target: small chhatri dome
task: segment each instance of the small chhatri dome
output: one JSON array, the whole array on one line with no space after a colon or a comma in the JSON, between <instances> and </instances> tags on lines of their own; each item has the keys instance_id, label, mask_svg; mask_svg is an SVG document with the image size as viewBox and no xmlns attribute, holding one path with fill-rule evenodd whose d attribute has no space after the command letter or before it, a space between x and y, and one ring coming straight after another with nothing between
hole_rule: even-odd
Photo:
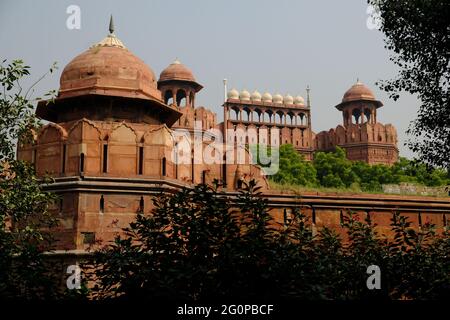
<instances>
[{"instance_id":1,"label":"small chhatri dome","mask_svg":"<svg viewBox=\"0 0 450 320\"><path fill-rule=\"evenodd\" d=\"M273 96L273 100L271 100L275 103L283 103L283 96L280 94L278 93Z\"/></svg>"},{"instance_id":2,"label":"small chhatri dome","mask_svg":"<svg viewBox=\"0 0 450 320\"><path fill-rule=\"evenodd\" d=\"M289 94L287 94L284 98L284 103L287 104L293 104L294 100L294 98Z\"/></svg>"},{"instance_id":3,"label":"small chhatri dome","mask_svg":"<svg viewBox=\"0 0 450 320\"><path fill-rule=\"evenodd\" d=\"M272 95L270 93L266 92L265 92L262 97L262 101L265 102L272 102Z\"/></svg>"},{"instance_id":4,"label":"small chhatri dome","mask_svg":"<svg viewBox=\"0 0 450 320\"><path fill-rule=\"evenodd\" d=\"M60 82L60 88L58 98L65 98L79 96L89 94L96 94L161 100L161 94L157 87L156 78L152 70L140 59L130 52L116 36L114 33L114 26L111 18L109 28L110 32L107 37L98 43L93 45L86 51L75 57L64 69L61 75Z\"/></svg>"},{"instance_id":5,"label":"small chhatri dome","mask_svg":"<svg viewBox=\"0 0 450 320\"><path fill-rule=\"evenodd\" d=\"M299 105L304 105L304 98L302 96L298 95L299 96L296 96L294 100L294 104Z\"/></svg>"},{"instance_id":6,"label":"small chhatri dome","mask_svg":"<svg viewBox=\"0 0 450 320\"><path fill-rule=\"evenodd\" d=\"M335 107L339 110L342 110L344 106L352 102L361 101L369 101L375 103L376 107L378 108L382 106L382 102L376 99L372 91L366 86L358 80L350 89L348 89L345 93L342 99L342 102Z\"/></svg>"},{"instance_id":7,"label":"small chhatri dome","mask_svg":"<svg viewBox=\"0 0 450 320\"><path fill-rule=\"evenodd\" d=\"M251 100L254 101L258 102L261 101L262 96L261 95L256 89L252 94L251 96Z\"/></svg>"},{"instance_id":8,"label":"small chhatri dome","mask_svg":"<svg viewBox=\"0 0 450 320\"><path fill-rule=\"evenodd\" d=\"M166 83L170 84L170 83L179 81L183 82L187 82L190 86L194 88L195 92L199 91L204 87L196 81L194 76L191 70L183 64L176 58L170 65L161 72L158 82L159 85Z\"/></svg>"},{"instance_id":9,"label":"small chhatri dome","mask_svg":"<svg viewBox=\"0 0 450 320\"><path fill-rule=\"evenodd\" d=\"M241 91L239 96L240 100L245 101L249 101L250 99L250 93L245 89Z\"/></svg>"},{"instance_id":10,"label":"small chhatri dome","mask_svg":"<svg viewBox=\"0 0 450 320\"><path fill-rule=\"evenodd\" d=\"M166 68L161 72L159 80L160 82L164 81L175 80L180 80L185 81L196 82L195 78L191 70L188 68L183 64L176 58L174 62L173 62Z\"/></svg>"},{"instance_id":11,"label":"small chhatri dome","mask_svg":"<svg viewBox=\"0 0 450 320\"><path fill-rule=\"evenodd\" d=\"M230 90L227 94L228 99L232 99L237 100L239 99L239 92L234 88Z\"/></svg>"},{"instance_id":12,"label":"small chhatri dome","mask_svg":"<svg viewBox=\"0 0 450 320\"><path fill-rule=\"evenodd\" d=\"M372 91L366 86L359 81L359 78L356 83L350 89L346 91L343 97L342 102L356 101L361 100L376 100L374 95Z\"/></svg>"}]
</instances>

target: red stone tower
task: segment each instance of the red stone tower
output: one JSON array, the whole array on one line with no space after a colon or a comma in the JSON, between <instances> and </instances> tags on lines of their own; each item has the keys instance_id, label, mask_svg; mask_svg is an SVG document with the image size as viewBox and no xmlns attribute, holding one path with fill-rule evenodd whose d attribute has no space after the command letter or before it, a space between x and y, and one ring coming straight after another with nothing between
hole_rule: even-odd
<instances>
[{"instance_id":1,"label":"red stone tower","mask_svg":"<svg viewBox=\"0 0 450 320\"><path fill-rule=\"evenodd\" d=\"M389 124L383 125L377 121L377 109L383 106L382 102L376 99L371 90L358 80L344 95L342 101L336 107L343 114L343 124L335 128L328 131L323 131L317 134L315 138L316 149L323 151L333 150L338 145L346 150L347 158L351 160L358 160L366 162L370 164L383 164L392 165L398 160L397 135L394 125Z\"/></svg>"},{"instance_id":2,"label":"red stone tower","mask_svg":"<svg viewBox=\"0 0 450 320\"><path fill-rule=\"evenodd\" d=\"M60 195L60 200L54 210L60 222L55 236L59 240L57 249L82 250L100 241L109 241L135 218L138 212L149 212L153 204L150 197L164 190L173 190L196 183L211 183L213 179L232 180L237 169L235 164L231 164L227 173L230 177L222 177L222 163L206 163L201 157L198 162L193 162L195 149L189 135L176 136L172 127L184 115L183 110L194 110L194 95L201 87L186 68L178 63L173 64L162 73L159 83L164 94L157 87L157 80L152 69L125 47L116 36L111 22L108 36L74 58L62 71L58 95L54 101L41 101L38 105L36 115L49 122L36 132L32 143L18 143L18 158L33 163L38 176L50 175L56 181L47 188ZM261 170L248 162L240 166L240 171L244 175L261 179ZM164 98L173 97L175 93L175 104L167 104ZM182 98L186 98L187 105L183 108L178 105ZM220 154L222 150L220 145L213 147L214 153ZM174 155L175 146L181 151ZM208 122L197 113L201 121ZM234 185L230 183L229 190L233 190ZM188 159L183 162L178 157ZM192 112L192 121L196 113Z\"/></svg>"}]
</instances>

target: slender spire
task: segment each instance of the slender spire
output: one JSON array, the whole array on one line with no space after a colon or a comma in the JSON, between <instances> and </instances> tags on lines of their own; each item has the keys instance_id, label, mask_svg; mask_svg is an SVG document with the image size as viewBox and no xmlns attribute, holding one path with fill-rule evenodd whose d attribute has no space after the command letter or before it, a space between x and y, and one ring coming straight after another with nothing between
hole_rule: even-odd
<instances>
[{"instance_id":1,"label":"slender spire","mask_svg":"<svg viewBox=\"0 0 450 320\"><path fill-rule=\"evenodd\" d=\"M113 34L114 32L114 26L113 17L111 13L109 25L109 30L110 34Z\"/></svg>"},{"instance_id":2,"label":"slender spire","mask_svg":"<svg viewBox=\"0 0 450 320\"><path fill-rule=\"evenodd\" d=\"M307 93L307 107L310 107L310 87L308 84L306 89Z\"/></svg>"},{"instance_id":3,"label":"slender spire","mask_svg":"<svg viewBox=\"0 0 450 320\"><path fill-rule=\"evenodd\" d=\"M224 91L224 102L228 101L227 100L227 79L225 78L223 79Z\"/></svg>"}]
</instances>

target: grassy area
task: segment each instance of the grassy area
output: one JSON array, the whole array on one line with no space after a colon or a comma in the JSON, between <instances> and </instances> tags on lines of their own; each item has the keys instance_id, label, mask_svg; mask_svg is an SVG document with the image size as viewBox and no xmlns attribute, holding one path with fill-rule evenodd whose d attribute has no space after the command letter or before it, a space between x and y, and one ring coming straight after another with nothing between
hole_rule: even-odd
<instances>
[{"instance_id":1,"label":"grassy area","mask_svg":"<svg viewBox=\"0 0 450 320\"><path fill-rule=\"evenodd\" d=\"M343 194L374 194L397 195L419 196L438 197L445 197L447 194L433 195L427 195L419 193L385 193L382 191L362 191L359 186L356 185L352 188L338 188L316 187L309 187L291 184L278 183L271 180L269 180L269 186L271 190L277 190L291 192L295 193L314 192L332 193Z\"/></svg>"},{"instance_id":2,"label":"grassy area","mask_svg":"<svg viewBox=\"0 0 450 320\"><path fill-rule=\"evenodd\" d=\"M291 184L284 183L280 183L269 180L269 186L271 190L279 190L292 192L296 193L307 192L315 192L338 193L370 193L368 192L364 192L358 188L337 188L315 187L310 187ZM381 193L383 192L378 192Z\"/></svg>"}]
</instances>

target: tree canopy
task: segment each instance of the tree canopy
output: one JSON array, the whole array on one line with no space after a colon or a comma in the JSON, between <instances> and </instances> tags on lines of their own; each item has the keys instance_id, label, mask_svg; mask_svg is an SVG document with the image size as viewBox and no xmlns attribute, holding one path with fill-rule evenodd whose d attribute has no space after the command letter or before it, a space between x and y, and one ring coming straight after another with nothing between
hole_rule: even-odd
<instances>
[{"instance_id":1,"label":"tree canopy","mask_svg":"<svg viewBox=\"0 0 450 320\"><path fill-rule=\"evenodd\" d=\"M448 171L440 168L433 168L425 164L418 161L413 161L400 157L399 161L392 166L382 165L383 164L371 165L361 161L357 161L353 162L347 159L345 152L342 148L338 147L332 152L315 152L313 162L306 161L297 152L292 145L286 144L279 147L280 160L279 171L274 175L268 177L273 181L283 184L289 184L310 187L347 188L357 188L363 191L373 191L382 192L382 184L397 184L406 182L428 186L441 186L450 184L450 176Z\"/></svg>"},{"instance_id":2,"label":"tree canopy","mask_svg":"<svg viewBox=\"0 0 450 320\"><path fill-rule=\"evenodd\" d=\"M317 178L316 180L317 173L315 168L310 162L304 161L303 156L298 153L291 145L286 144L279 147L280 152L279 165L280 169L275 175L271 176L272 180L277 182L291 184L309 186L317 186Z\"/></svg>"},{"instance_id":3,"label":"tree canopy","mask_svg":"<svg viewBox=\"0 0 450 320\"><path fill-rule=\"evenodd\" d=\"M29 68L20 60L15 60L5 65L6 59L0 66L0 214L0 298L41 298L56 297L58 282L55 282L43 257L43 253L51 249L53 243L50 228L56 225L56 220L50 213L49 209L56 199L54 195L43 190L43 184L50 183L48 179L39 180L36 176L33 166L29 163L17 160L15 156L16 142L20 139L24 140L31 137L32 131L38 126L39 122L34 116L33 102L29 98L30 90L24 91L21 85L23 78L29 76Z\"/></svg>"},{"instance_id":4,"label":"tree canopy","mask_svg":"<svg viewBox=\"0 0 450 320\"><path fill-rule=\"evenodd\" d=\"M399 98L402 91L417 95L421 102L417 118L411 123L408 133L412 136L407 144L414 151L418 153L418 157L425 163L450 169L450 49L450 2L446 0L367 0L373 5L380 15L381 30L385 35L385 46L392 54L390 58L399 69L398 76L392 80L386 80L379 83L382 89L390 93L391 97L395 100Z\"/></svg>"}]
</instances>

